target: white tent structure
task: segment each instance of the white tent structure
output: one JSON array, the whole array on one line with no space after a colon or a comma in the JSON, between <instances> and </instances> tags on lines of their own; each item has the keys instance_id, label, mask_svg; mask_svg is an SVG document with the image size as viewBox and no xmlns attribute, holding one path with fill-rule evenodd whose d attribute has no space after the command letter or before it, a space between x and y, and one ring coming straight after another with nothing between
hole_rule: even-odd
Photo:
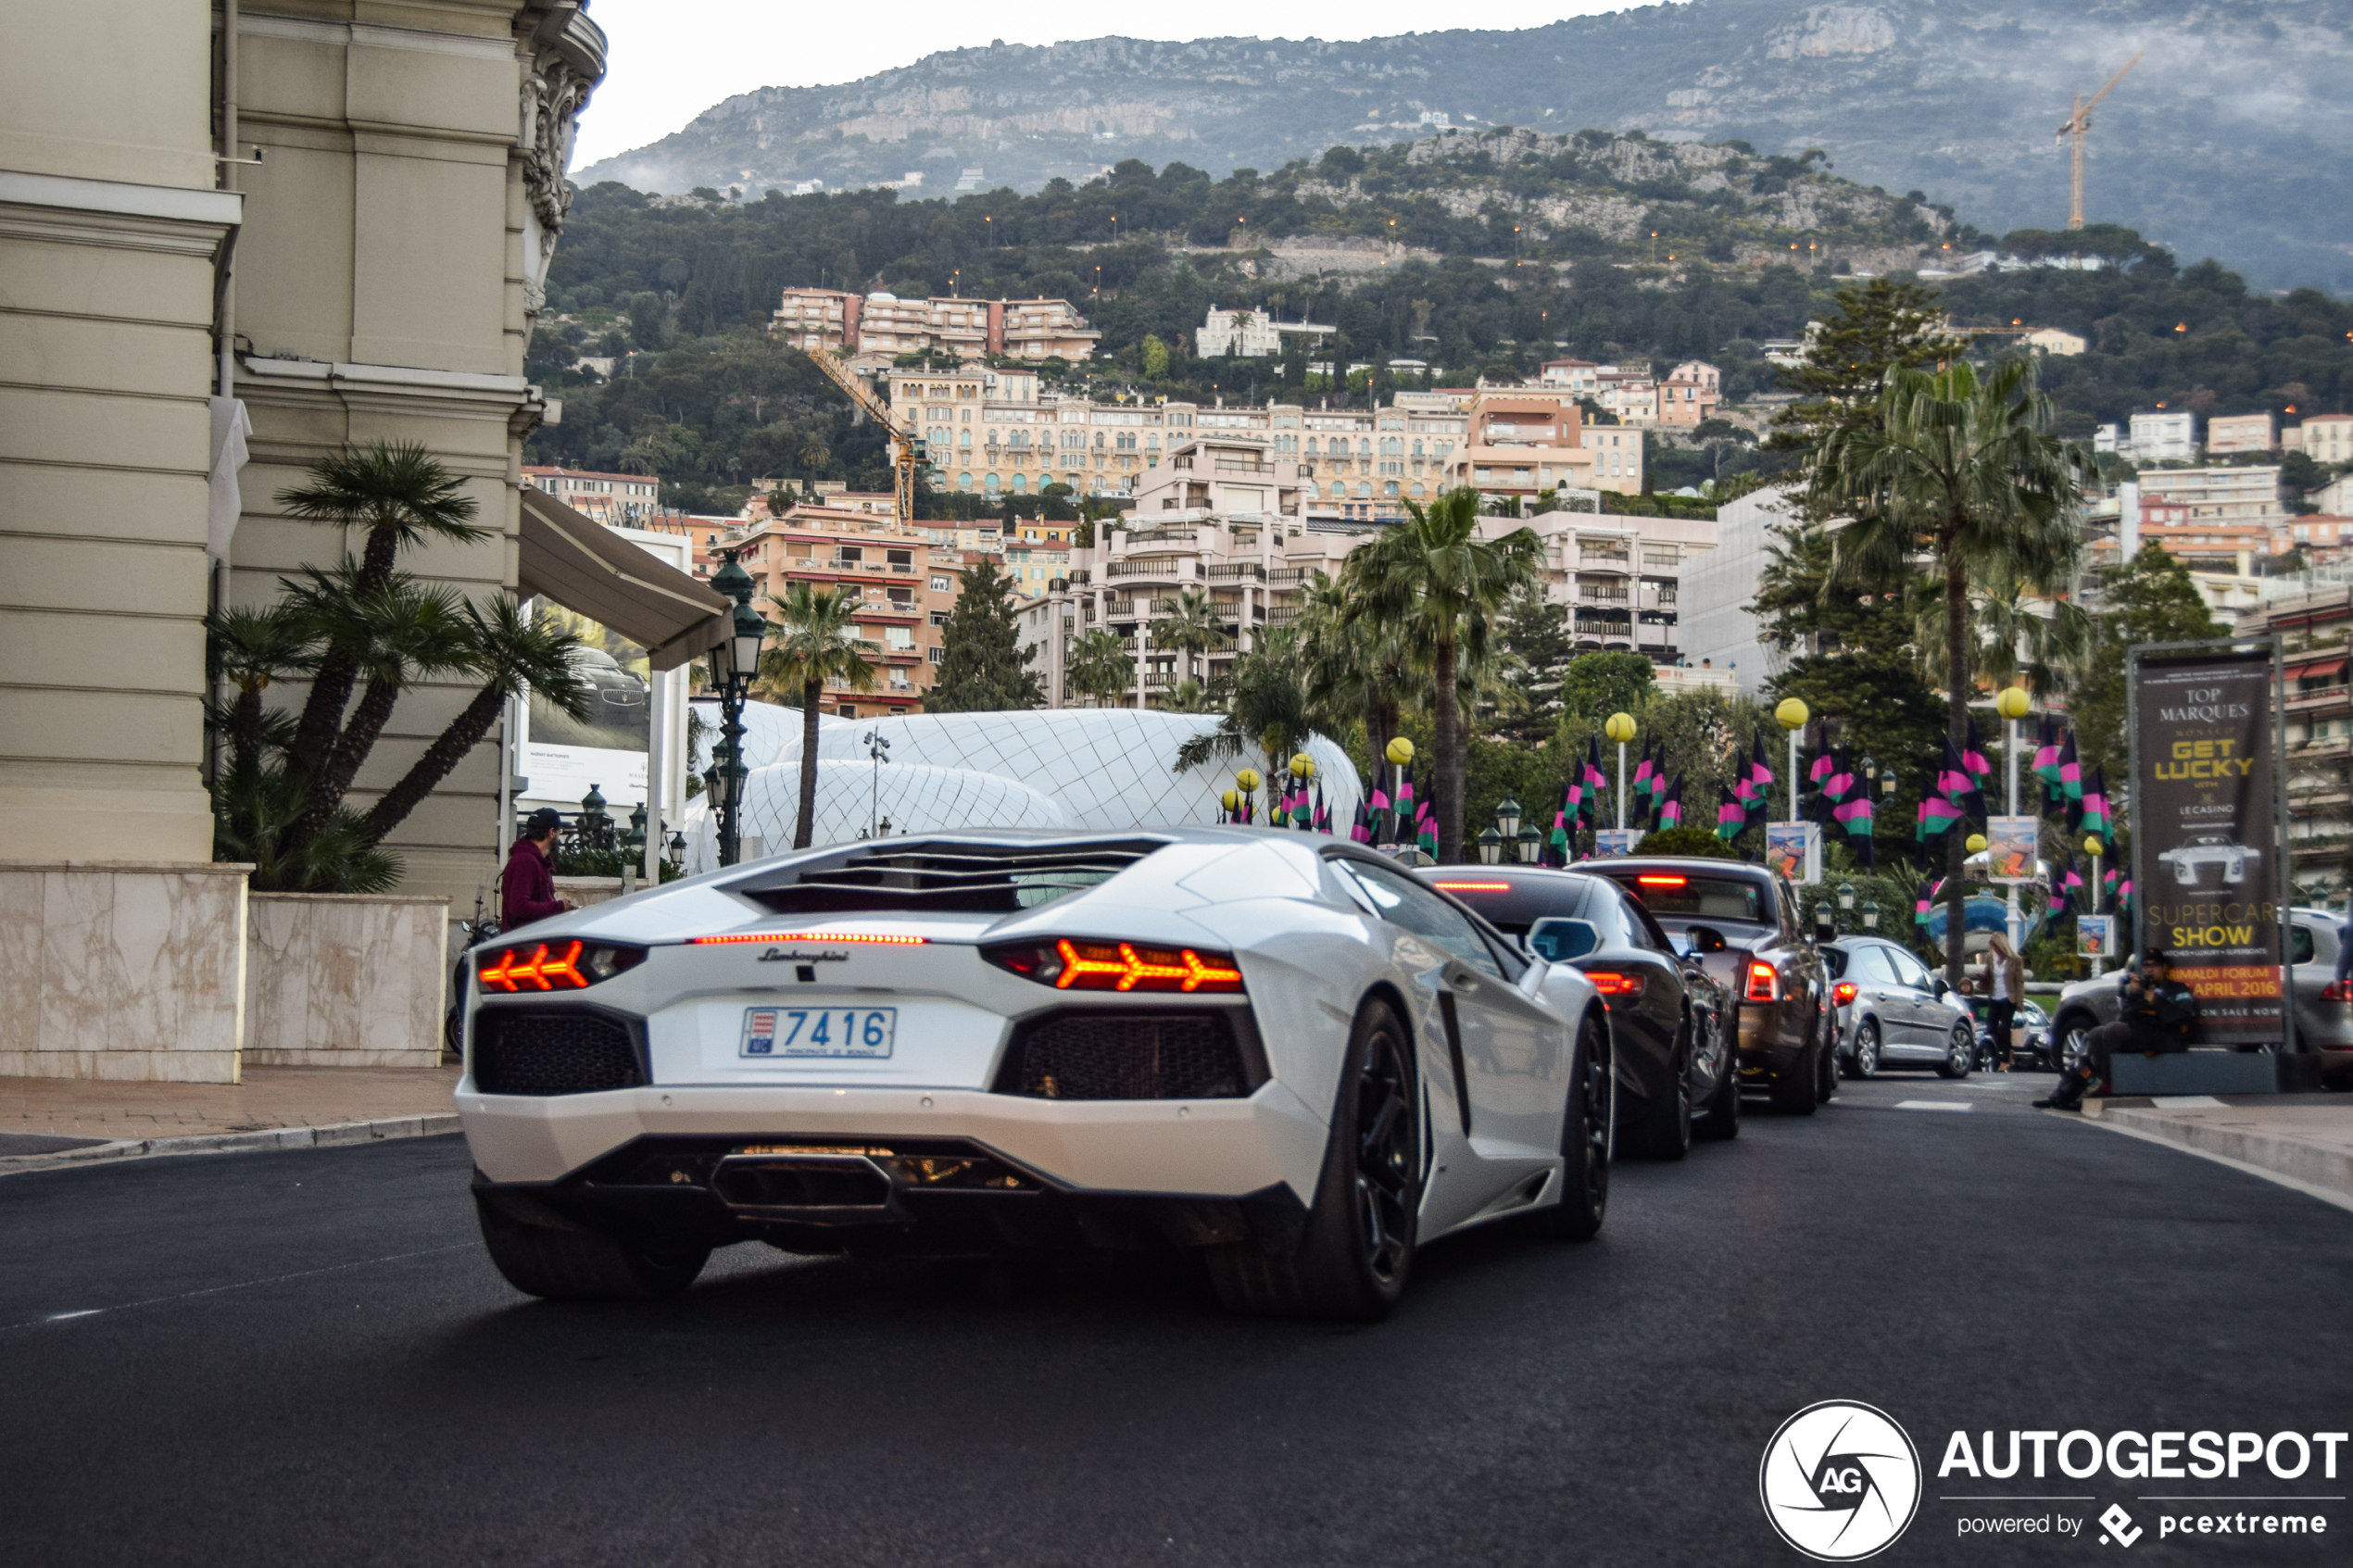
<instances>
[{"instance_id":1,"label":"white tent structure","mask_svg":"<svg viewBox=\"0 0 2353 1568\"><path fill-rule=\"evenodd\" d=\"M850 721L821 717L814 845L837 844L870 836L887 820L890 834L973 828L1114 829L1209 824L1217 821L1220 797L1240 767L1267 768L1254 748L1188 773L1176 771L1176 753L1186 740L1217 728L1219 717L1117 708L899 716ZM788 709L756 715L748 709L745 859L785 851L793 842L801 753L800 715ZM1338 744L1319 735L1307 744L1337 832L1344 834L1363 795L1353 767ZM717 868L712 814L698 798L686 822L690 873ZM888 761L875 763L869 757L869 734L889 741Z\"/></svg>"}]
</instances>

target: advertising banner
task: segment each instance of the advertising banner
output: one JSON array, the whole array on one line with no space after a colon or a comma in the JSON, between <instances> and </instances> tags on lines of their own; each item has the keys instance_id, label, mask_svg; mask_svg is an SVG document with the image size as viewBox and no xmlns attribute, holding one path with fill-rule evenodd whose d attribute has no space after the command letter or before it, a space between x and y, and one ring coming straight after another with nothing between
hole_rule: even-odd
<instances>
[{"instance_id":1,"label":"advertising banner","mask_svg":"<svg viewBox=\"0 0 2353 1568\"><path fill-rule=\"evenodd\" d=\"M2133 746L2133 897L2142 950L2159 947L2172 955L2174 977L2189 985L2200 998L2200 1035L2210 1043L2270 1043L2283 1040L2280 828L2274 763L2276 659L2271 646L2209 645L2137 651L2133 667L2129 726Z\"/></svg>"},{"instance_id":2,"label":"advertising banner","mask_svg":"<svg viewBox=\"0 0 2353 1568\"><path fill-rule=\"evenodd\" d=\"M1820 824L1808 821L1769 822L1767 826L1767 862L1795 884L1818 884L1822 878L1822 855Z\"/></svg>"},{"instance_id":3,"label":"advertising banner","mask_svg":"<svg viewBox=\"0 0 2353 1568\"><path fill-rule=\"evenodd\" d=\"M2106 960L2113 957L2113 936L2111 929L2111 916L2080 915L2076 917L2079 957Z\"/></svg>"},{"instance_id":4,"label":"advertising banner","mask_svg":"<svg viewBox=\"0 0 2353 1568\"><path fill-rule=\"evenodd\" d=\"M554 804L570 810L592 785L622 814L646 799L651 678L646 649L618 633L567 609L542 601L535 617L573 632L582 641L571 662L588 691L587 712L577 719L535 693L526 707L523 738L517 750L518 770L532 782L521 799L527 804Z\"/></svg>"},{"instance_id":5,"label":"advertising banner","mask_svg":"<svg viewBox=\"0 0 2353 1568\"><path fill-rule=\"evenodd\" d=\"M2029 884L2038 882L2038 857L2040 819L2031 816L1994 816L1987 821L1987 880L2004 884Z\"/></svg>"},{"instance_id":6,"label":"advertising banner","mask_svg":"<svg viewBox=\"0 0 2353 1568\"><path fill-rule=\"evenodd\" d=\"M1630 856L1643 835L1643 830L1629 828L1625 829L1598 829L1594 831L1592 859Z\"/></svg>"}]
</instances>

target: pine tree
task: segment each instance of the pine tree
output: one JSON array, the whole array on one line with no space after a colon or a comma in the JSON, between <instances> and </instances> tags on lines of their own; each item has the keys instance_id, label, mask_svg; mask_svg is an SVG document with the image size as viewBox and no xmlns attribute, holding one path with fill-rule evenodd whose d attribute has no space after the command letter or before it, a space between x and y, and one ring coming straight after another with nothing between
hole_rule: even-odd
<instances>
[{"instance_id":1,"label":"pine tree","mask_svg":"<svg viewBox=\"0 0 2353 1568\"><path fill-rule=\"evenodd\" d=\"M961 594L943 629L944 654L936 685L923 699L925 712L998 711L1039 709L1047 699L1039 675L1026 668L1037 659L1038 648L1022 646L1013 602L1013 579L993 561L987 560L960 573Z\"/></svg>"},{"instance_id":2,"label":"pine tree","mask_svg":"<svg viewBox=\"0 0 2353 1568\"><path fill-rule=\"evenodd\" d=\"M1780 371L1782 386L1795 395L1795 401L1774 417L1767 449L1799 450L1814 448L1833 427L1876 420L1882 386L1894 370L1928 368L1961 355L1967 343L1944 333L1945 309L1942 295L1927 286L1877 278L1859 289L1842 289L1834 295L1839 310L1811 340L1801 366Z\"/></svg>"}]
</instances>

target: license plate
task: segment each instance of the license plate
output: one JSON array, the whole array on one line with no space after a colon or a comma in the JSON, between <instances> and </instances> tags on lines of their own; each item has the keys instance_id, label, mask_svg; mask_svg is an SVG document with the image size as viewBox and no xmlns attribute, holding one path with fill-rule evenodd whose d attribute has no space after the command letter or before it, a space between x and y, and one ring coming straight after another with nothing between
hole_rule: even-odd
<instances>
[{"instance_id":1,"label":"license plate","mask_svg":"<svg viewBox=\"0 0 2353 1568\"><path fill-rule=\"evenodd\" d=\"M745 1058L888 1058L892 1053L896 1022L896 1008L757 1009L747 1010L738 1055Z\"/></svg>"}]
</instances>

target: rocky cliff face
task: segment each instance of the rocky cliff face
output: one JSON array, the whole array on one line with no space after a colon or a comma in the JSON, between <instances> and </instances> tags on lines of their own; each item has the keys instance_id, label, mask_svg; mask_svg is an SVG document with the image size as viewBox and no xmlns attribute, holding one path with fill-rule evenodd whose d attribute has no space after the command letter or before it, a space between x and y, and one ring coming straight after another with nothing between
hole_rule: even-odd
<instances>
[{"instance_id":1,"label":"rocky cliff face","mask_svg":"<svg viewBox=\"0 0 2353 1568\"><path fill-rule=\"evenodd\" d=\"M2078 92L2095 92L2136 48L2147 56L2094 117L2086 207L2092 220L2130 224L2191 259L2214 254L2264 284L2353 289L2353 212L2345 149L2353 140L2353 103L2340 89L2353 58L2353 0L2058 0L2031 8L2009 0L1922 0L1796 5L1787 0L1691 0L1511 32L1453 31L1343 44L1242 38L1165 44L1122 39L955 51L837 88L767 89L722 102L676 135L574 174L584 184L611 178L649 191L737 185L749 193L818 178L832 189L922 172L921 194L946 194L975 169L980 189L1087 177L1123 157L1184 161L1217 173L1425 133L1441 114L1456 126L1642 129L1655 136L1747 141L1768 153L1822 146L1843 175L1956 204L1963 220L1994 231L2065 224L2068 161L2053 132Z\"/></svg>"}]
</instances>

